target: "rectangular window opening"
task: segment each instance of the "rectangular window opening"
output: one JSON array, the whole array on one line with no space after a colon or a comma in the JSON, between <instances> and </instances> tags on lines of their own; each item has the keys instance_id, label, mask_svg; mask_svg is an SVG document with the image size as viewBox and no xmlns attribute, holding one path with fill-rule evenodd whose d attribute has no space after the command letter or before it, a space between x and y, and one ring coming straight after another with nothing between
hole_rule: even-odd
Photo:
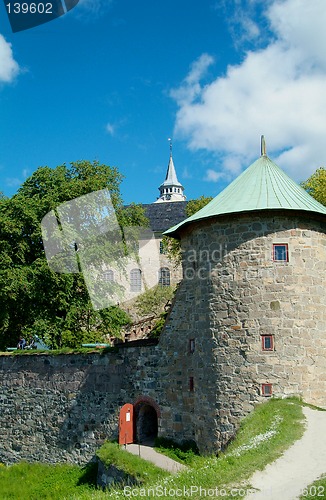
<instances>
[{"instance_id":1,"label":"rectangular window opening","mask_svg":"<svg viewBox=\"0 0 326 500\"><path fill-rule=\"evenodd\" d=\"M192 392L194 391L194 377L189 377L189 391Z\"/></svg>"},{"instance_id":2,"label":"rectangular window opening","mask_svg":"<svg viewBox=\"0 0 326 500\"><path fill-rule=\"evenodd\" d=\"M272 384L268 383L264 383L266 384L262 384L262 396L268 397L272 396Z\"/></svg>"},{"instance_id":3,"label":"rectangular window opening","mask_svg":"<svg viewBox=\"0 0 326 500\"><path fill-rule=\"evenodd\" d=\"M273 351L274 349L274 342L273 335L262 335L262 350L265 351Z\"/></svg>"},{"instance_id":4,"label":"rectangular window opening","mask_svg":"<svg viewBox=\"0 0 326 500\"><path fill-rule=\"evenodd\" d=\"M282 262L288 262L288 244L273 244L273 261Z\"/></svg>"},{"instance_id":5,"label":"rectangular window opening","mask_svg":"<svg viewBox=\"0 0 326 500\"><path fill-rule=\"evenodd\" d=\"M189 351L190 353L194 353L195 349L195 339L193 338L191 339L189 339Z\"/></svg>"}]
</instances>

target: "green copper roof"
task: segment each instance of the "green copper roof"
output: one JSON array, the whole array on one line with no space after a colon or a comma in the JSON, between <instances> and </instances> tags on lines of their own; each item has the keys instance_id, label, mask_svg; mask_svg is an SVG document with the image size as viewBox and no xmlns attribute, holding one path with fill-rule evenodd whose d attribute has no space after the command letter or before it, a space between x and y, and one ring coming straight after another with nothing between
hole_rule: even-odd
<instances>
[{"instance_id":1,"label":"green copper roof","mask_svg":"<svg viewBox=\"0 0 326 500\"><path fill-rule=\"evenodd\" d=\"M163 233L170 236L175 236L180 228L192 222L220 215L251 211L255 211L271 209L294 210L300 210L322 214L326 214L326 207L319 203L297 184L264 154L257 160L229 185L209 203L195 214Z\"/></svg>"}]
</instances>

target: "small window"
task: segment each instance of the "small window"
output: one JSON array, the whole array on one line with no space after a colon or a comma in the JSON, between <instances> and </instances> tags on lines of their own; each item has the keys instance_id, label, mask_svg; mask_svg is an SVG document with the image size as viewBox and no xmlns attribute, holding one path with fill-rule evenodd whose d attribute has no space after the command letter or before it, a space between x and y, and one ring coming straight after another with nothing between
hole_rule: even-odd
<instances>
[{"instance_id":1,"label":"small window","mask_svg":"<svg viewBox=\"0 0 326 500\"><path fill-rule=\"evenodd\" d=\"M139 269L132 269L130 273L130 288L131 292L136 292L141 291L142 288L141 283L141 270Z\"/></svg>"},{"instance_id":2,"label":"small window","mask_svg":"<svg viewBox=\"0 0 326 500\"><path fill-rule=\"evenodd\" d=\"M103 281L108 282L113 282L114 280L114 274L112 270L108 270L104 272L103 271L102 277L101 275Z\"/></svg>"},{"instance_id":3,"label":"small window","mask_svg":"<svg viewBox=\"0 0 326 500\"><path fill-rule=\"evenodd\" d=\"M160 268L159 273L159 279L158 281L159 285L164 286L170 286L170 271L168 268L164 267L165 268Z\"/></svg>"},{"instance_id":4,"label":"small window","mask_svg":"<svg viewBox=\"0 0 326 500\"><path fill-rule=\"evenodd\" d=\"M273 244L273 260L275 261L288 262L288 244Z\"/></svg>"},{"instance_id":5,"label":"small window","mask_svg":"<svg viewBox=\"0 0 326 500\"><path fill-rule=\"evenodd\" d=\"M274 340L272 335L262 335L262 350L265 351L273 351L274 347Z\"/></svg>"},{"instance_id":6,"label":"small window","mask_svg":"<svg viewBox=\"0 0 326 500\"><path fill-rule=\"evenodd\" d=\"M264 396L268 397L272 396L272 384L266 383L267 384L262 384L262 396Z\"/></svg>"},{"instance_id":7,"label":"small window","mask_svg":"<svg viewBox=\"0 0 326 500\"><path fill-rule=\"evenodd\" d=\"M189 377L189 391L192 392L194 391L194 377Z\"/></svg>"},{"instance_id":8,"label":"small window","mask_svg":"<svg viewBox=\"0 0 326 500\"><path fill-rule=\"evenodd\" d=\"M195 339L193 338L191 339L189 339L189 353L194 353L195 349Z\"/></svg>"},{"instance_id":9,"label":"small window","mask_svg":"<svg viewBox=\"0 0 326 500\"><path fill-rule=\"evenodd\" d=\"M160 254L166 254L166 248L163 242L161 240L160 242Z\"/></svg>"}]
</instances>

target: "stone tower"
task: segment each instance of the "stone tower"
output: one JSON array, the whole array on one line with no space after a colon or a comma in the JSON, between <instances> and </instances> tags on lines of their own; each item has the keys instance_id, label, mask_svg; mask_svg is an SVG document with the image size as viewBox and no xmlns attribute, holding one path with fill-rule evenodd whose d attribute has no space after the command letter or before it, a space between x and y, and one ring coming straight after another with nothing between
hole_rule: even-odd
<instances>
[{"instance_id":1,"label":"stone tower","mask_svg":"<svg viewBox=\"0 0 326 500\"><path fill-rule=\"evenodd\" d=\"M241 418L253 409L254 404L272 396L301 395L306 402L326 407L326 208L311 197L267 157L263 142L261 157L256 161L203 209L166 232L170 236L180 239L183 251L183 276L170 317L159 343L163 354L160 361L162 426L161 434L177 439L179 435L196 442L202 452L214 452L222 448L234 434Z\"/></svg>"}]
</instances>

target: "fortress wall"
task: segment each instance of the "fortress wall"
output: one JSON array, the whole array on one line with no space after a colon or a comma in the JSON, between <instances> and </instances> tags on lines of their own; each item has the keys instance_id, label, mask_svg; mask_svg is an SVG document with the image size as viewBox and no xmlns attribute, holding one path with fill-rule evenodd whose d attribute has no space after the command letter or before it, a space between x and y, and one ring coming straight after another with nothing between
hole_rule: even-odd
<instances>
[{"instance_id":1,"label":"fortress wall","mask_svg":"<svg viewBox=\"0 0 326 500\"><path fill-rule=\"evenodd\" d=\"M157 362L157 346L151 346L119 349L118 353L77 355L0 355L0 377L1 381L0 400L0 462L11 463L24 459L28 461L85 463L92 458L96 450L105 439L118 438L118 418L120 408L127 402L133 402L140 396L147 395L156 398L155 393L158 375L155 369Z\"/></svg>"}]
</instances>

